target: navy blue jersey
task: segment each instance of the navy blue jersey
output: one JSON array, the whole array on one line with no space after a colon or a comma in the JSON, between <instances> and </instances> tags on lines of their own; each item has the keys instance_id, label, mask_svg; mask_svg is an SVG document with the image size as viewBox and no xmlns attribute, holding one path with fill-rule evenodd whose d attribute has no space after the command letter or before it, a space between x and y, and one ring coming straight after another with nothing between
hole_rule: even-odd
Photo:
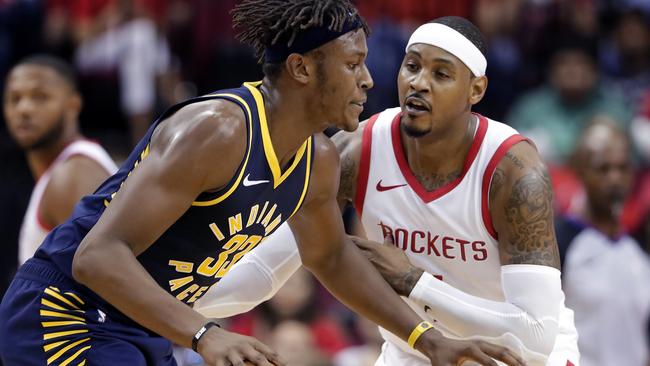
<instances>
[{"instance_id":1,"label":"navy blue jersey","mask_svg":"<svg viewBox=\"0 0 650 366\"><path fill-rule=\"evenodd\" d=\"M147 249L136 258L162 288L186 304L193 304L240 259L249 251L253 249L299 209L307 192L313 155L313 137L308 138L301 146L283 173L272 146L265 115L262 96L257 87L259 83L245 83L242 87L220 91L184 102L169 109L152 126L116 174L105 181L94 194L86 197L77 205L71 218L48 235L35 256L52 262L66 275L71 277L72 259L82 239L98 220L129 175L148 154L151 136L158 123L185 105L211 99L226 99L240 106L246 116L248 142L244 157L238 169L228 184L217 192L200 194L186 212ZM214 156L214 169L220 169L219 161L222 157Z\"/></svg>"}]
</instances>

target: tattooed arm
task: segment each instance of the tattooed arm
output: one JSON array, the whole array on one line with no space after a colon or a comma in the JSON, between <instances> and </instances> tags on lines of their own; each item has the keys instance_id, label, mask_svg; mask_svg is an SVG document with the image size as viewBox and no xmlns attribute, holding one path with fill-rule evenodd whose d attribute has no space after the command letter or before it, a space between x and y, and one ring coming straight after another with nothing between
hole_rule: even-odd
<instances>
[{"instance_id":1,"label":"tattooed arm","mask_svg":"<svg viewBox=\"0 0 650 366\"><path fill-rule=\"evenodd\" d=\"M342 211L348 203L354 202L356 191L359 164L361 157L362 137L367 121L362 121L358 129L350 133L341 131L331 137L338 151L340 158L340 181L337 199Z\"/></svg>"},{"instance_id":2,"label":"tattooed arm","mask_svg":"<svg viewBox=\"0 0 650 366\"><path fill-rule=\"evenodd\" d=\"M501 263L505 265L510 264L531 264L542 265L559 268L559 254L554 230L553 215L553 195L549 174L535 149L529 143L520 143L513 146L507 153L495 170L489 194L492 220L498 235Z\"/></svg>"}]
</instances>

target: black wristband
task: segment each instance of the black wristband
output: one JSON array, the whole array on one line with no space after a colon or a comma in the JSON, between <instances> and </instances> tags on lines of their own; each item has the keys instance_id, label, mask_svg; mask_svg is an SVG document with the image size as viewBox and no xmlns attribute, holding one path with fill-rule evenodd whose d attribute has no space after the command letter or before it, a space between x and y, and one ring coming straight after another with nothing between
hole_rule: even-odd
<instances>
[{"instance_id":1,"label":"black wristband","mask_svg":"<svg viewBox=\"0 0 650 366\"><path fill-rule=\"evenodd\" d=\"M192 346L191 346L193 351L197 352L198 343L202 336L206 333L208 329L214 326L221 327L216 323L211 321L207 323L199 329L192 339Z\"/></svg>"}]
</instances>

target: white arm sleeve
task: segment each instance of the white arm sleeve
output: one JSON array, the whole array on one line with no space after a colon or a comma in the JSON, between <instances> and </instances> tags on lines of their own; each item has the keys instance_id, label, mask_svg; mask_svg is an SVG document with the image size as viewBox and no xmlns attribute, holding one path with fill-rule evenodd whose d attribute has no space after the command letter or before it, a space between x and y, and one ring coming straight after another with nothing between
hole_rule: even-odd
<instances>
[{"instance_id":1,"label":"white arm sleeve","mask_svg":"<svg viewBox=\"0 0 650 366\"><path fill-rule=\"evenodd\" d=\"M559 326L559 315L564 302L564 296L561 286L560 271L551 267L536 265L517 264L502 266L502 285L506 302L493 301L467 294L439 280L425 272L408 297L422 306L426 305L432 309L427 312L462 338L473 338L477 336L510 347L520 348L520 354L534 354L545 359L552 351Z\"/></svg>"},{"instance_id":2,"label":"white arm sleeve","mask_svg":"<svg viewBox=\"0 0 650 366\"><path fill-rule=\"evenodd\" d=\"M203 297L196 302L194 309L203 315L210 318L223 318L246 312L272 297L296 271L301 265L300 258L296 242L288 225L284 223L270 236L233 266L227 274L216 284L209 289Z\"/></svg>"}]
</instances>

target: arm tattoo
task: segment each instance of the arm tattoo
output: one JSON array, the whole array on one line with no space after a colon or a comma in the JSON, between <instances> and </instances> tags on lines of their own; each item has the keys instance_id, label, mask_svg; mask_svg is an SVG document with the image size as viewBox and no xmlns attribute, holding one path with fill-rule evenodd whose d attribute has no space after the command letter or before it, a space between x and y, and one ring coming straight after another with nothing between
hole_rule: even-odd
<instances>
[{"instance_id":1,"label":"arm tattoo","mask_svg":"<svg viewBox=\"0 0 650 366\"><path fill-rule=\"evenodd\" d=\"M357 168L355 160L348 154L343 154L341 163L340 182L338 196L339 198L343 198L353 202L356 189L356 184L355 177Z\"/></svg>"},{"instance_id":2,"label":"arm tattoo","mask_svg":"<svg viewBox=\"0 0 650 366\"><path fill-rule=\"evenodd\" d=\"M551 266L559 268L559 256L553 226L553 198L550 178L546 170L536 168L531 173L527 174L516 181L513 186L511 195L506 204L505 210L506 218L509 228L509 234L504 247L507 254L510 258L509 263L516 264L538 264Z\"/></svg>"},{"instance_id":3,"label":"arm tattoo","mask_svg":"<svg viewBox=\"0 0 650 366\"><path fill-rule=\"evenodd\" d=\"M513 154L509 151L507 151L505 155L505 157L512 161L512 162L515 166L521 170L524 169L524 165L519 158L518 158Z\"/></svg>"},{"instance_id":4,"label":"arm tattoo","mask_svg":"<svg viewBox=\"0 0 650 366\"><path fill-rule=\"evenodd\" d=\"M505 174L504 170L498 167L497 167L494 172L492 178L491 185L490 183L489 198L491 199L496 196L503 186L503 185L505 181Z\"/></svg>"}]
</instances>

